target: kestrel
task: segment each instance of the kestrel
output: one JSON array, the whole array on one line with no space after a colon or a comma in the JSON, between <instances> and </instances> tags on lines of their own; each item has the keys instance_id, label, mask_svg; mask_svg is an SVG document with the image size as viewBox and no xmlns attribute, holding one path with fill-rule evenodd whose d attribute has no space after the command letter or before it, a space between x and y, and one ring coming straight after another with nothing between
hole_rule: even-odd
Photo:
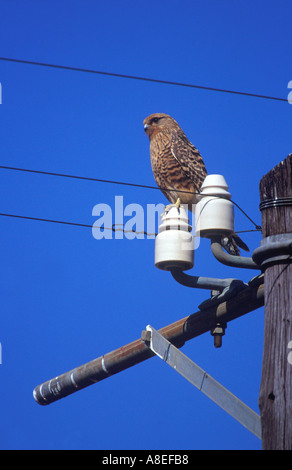
<instances>
[{"instance_id":1,"label":"kestrel","mask_svg":"<svg viewBox=\"0 0 292 470\"><path fill-rule=\"evenodd\" d=\"M188 209L191 211L194 204L198 203L198 196L203 182L208 174L203 160L197 148L190 142L181 128L178 124L171 116L161 113L155 113L145 118L143 122L144 129L150 140L150 150L151 164L154 177L158 186L169 201L173 204L183 204L188 205ZM223 237L221 243L228 252L233 255L240 255L238 246L247 251L250 251L243 241L234 233Z\"/></svg>"}]
</instances>

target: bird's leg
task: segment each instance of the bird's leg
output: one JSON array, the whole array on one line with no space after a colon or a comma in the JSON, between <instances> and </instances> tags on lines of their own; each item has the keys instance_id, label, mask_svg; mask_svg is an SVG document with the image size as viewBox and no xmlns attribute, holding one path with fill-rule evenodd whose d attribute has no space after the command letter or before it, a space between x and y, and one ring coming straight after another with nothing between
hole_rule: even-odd
<instances>
[{"instance_id":1,"label":"bird's leg","mask_svg":"<svg viewBox=\"0 0 292 470\"><path fill-rule=\"evenodd\" d=\"M179 197L176 202L177 203L167 205L166 207L165 205L164 213L168 213L171 208L173 207L177 207L178 211L179 210L181 203L181 201Z\"/></svg>"}]
</instances>

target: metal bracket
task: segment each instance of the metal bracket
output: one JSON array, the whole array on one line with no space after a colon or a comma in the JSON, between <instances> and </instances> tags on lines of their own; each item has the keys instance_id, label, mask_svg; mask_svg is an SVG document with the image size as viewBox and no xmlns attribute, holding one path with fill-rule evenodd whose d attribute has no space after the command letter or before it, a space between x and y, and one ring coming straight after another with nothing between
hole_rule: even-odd
<instances>
[{"instance_id":1,"label":"metal bracket","mask_svg":"<svg viewBox=\"0 0 292 470\"><path fill-rule=\"evenodd\" d=\"M226 288L230 288L230 286L245 286L244 282L240 280L231 278L225 279L211 278L207 277L197 276L190 275L178 268L174 268L170 271L174 279L181 284L187 287L204 289L211 290L216 290L221 292L225 290Z\"/></svg>"},{"instance_id":2,"label":"metal bracket","mask_svg":"<svg viewBox=\"0 0 292 470\"><path fill-rule=\"evenodd\" d=\"M255 249L252 256L256 263L260 264L262 271L266 268L275 264L288 263L292 263L292 233L285 233L283 234L279 234L266 237L262 240L259 247Z\"/></svg>"},{"instance_id":3,"label":"metal bracket","mask_svg":"<svg viewBox=\"0 0 292 470\"><path fill-rule=\"evenodd\" d=\"M232 267L261 270L261 268L252 258L232 255L224 251L223 247L221 245L220 241L221 237L213 236L211 239L211 250L215 258L221 263L228 266Z\"/></svg>"},{"instance_id":4,"label":"metal bracket","mask_svg":"<svg viewBox=\"0 0 292 470\"><path fill-rule=\"evenodd\" d=\"M260 416L240 400L213 378L202 369L153 328L149 324L142 333L142 339L152 352L163 360L219 406L260 439L261 439L261 427Z\"/></svg>"},{"instance_id":5,"label":"metal bracket","mask_svg":"<svg viewBox=\"0 0 292 470\"><path fill-rule=\"evenodd\" d=\"M198 307L201 311L219 304L224 301L228 301L229 300L240 292L248 287L248 285L242 281L238 280L233 280L229 286L227 287L221 292L212 296L211 298L206 300L201 303Z\"/></svg>"}]
</instances>

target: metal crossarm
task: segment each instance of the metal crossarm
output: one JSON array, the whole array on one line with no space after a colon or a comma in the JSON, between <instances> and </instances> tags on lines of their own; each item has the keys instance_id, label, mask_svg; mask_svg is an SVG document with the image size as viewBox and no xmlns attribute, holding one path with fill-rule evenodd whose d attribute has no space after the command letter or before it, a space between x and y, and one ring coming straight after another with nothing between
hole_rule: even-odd
<instances>
[{"instance_id":1,"label":"metal crossarm","mask_svg":"<svg viewBox=\"0 0 292 470\"><path fill-rule=\"evenodd\" d=\"M190 382L208 397L259 438L261 439L261 427L260 416L208 374L152 327L149 324L142 333L142 338L150 349L154 353Z\"/></svg>"}]
</instances>

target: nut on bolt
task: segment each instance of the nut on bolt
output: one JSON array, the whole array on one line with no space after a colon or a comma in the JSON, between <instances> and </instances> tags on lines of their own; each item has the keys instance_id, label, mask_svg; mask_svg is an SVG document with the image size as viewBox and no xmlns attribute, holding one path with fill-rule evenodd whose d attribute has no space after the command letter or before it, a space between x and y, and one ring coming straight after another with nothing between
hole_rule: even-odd
<instances>
[{"instance_id":1,"label":"nut on bolt","mask_svg":"<svg viewBox=\"0 0 292 470\"><path fill-rule=\"evenodd\" d=\"M147 330L143 330L141 334L141 340L144 342L150 342L151 340L151 331Z\"/></svg>"},{"instance_id":2,"label":"nut on bolt","mask_svg":"<svg viewBox=\"0 0 292 470\"><path fill-rule=\"evenodd\" d=\"M227 326L226 323L217 323L215 329L214 327L211 331L211 334L214 338L214 344L215 348L220 348L222 345L222 336L226 335L225 334L225 330Z\"/></svg>"}]
</instances>

